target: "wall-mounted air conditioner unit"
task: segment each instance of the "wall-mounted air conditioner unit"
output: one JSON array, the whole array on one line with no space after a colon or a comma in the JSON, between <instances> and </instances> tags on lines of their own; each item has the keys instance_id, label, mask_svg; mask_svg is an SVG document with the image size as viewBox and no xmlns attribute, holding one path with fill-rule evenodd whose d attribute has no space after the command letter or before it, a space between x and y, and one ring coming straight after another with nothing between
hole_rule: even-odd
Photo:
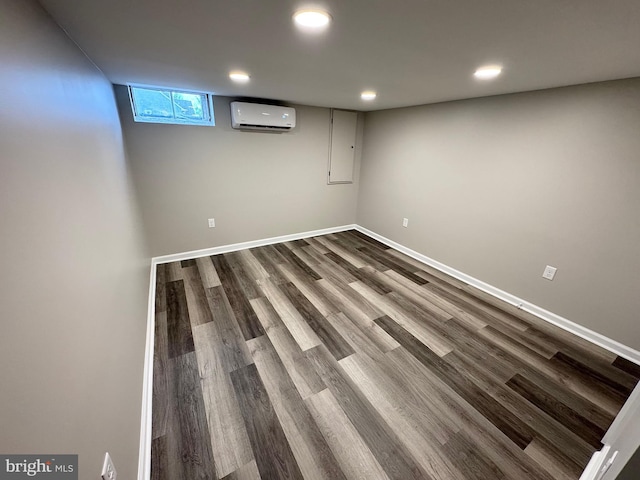
<instances>
[{"instance_id":1,"label":"wall-mounted air conditioner unit","mask_svg":"<svg viewBox=\"0 0 640 480\"><path fill-rule=\"evenodd\" d=\"M279 132L288 131L295 127L296 123L296 113L294 108L253 103L237 102L231 102L231 115L232 125L233 129L272 131Z\"/></svg>"}]
</instances>

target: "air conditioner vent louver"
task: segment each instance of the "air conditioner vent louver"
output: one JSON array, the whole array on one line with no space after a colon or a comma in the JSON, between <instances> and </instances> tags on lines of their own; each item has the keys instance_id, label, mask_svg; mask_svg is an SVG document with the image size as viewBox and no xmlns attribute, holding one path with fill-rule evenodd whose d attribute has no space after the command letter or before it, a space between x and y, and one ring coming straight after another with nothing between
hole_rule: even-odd
<instances>
[{"instance_id":1,"label":"air conditioner vent louver","mask_svg":"<svg viewBox=\"0 0 640 480\"><path fill-rule=\"evenodd\" d=\"M255 124L249 124L243 123L239 125L239 128L253 129L284 130L290 130L291 128L292 127L275 126L271 126Z\"/></svg>"}]
</instances>

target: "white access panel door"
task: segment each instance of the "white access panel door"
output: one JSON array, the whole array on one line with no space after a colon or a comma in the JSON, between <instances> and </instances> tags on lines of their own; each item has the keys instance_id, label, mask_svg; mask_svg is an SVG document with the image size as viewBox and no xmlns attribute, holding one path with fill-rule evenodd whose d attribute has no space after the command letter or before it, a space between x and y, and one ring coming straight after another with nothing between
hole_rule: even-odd
<instances>
[{"instance_id":1,"label":"white access panel door","mask_svg":"<svg viewBox=\"0 0 640 480\"><path fill-rule=\"evenodd\" d=\"M338 110L332 110L332 118L330 142L329 172L328 179L328 184L345 183L352 183L353 181L357 124L357 113L353 112Z\"/></svg>"}]
</instances>

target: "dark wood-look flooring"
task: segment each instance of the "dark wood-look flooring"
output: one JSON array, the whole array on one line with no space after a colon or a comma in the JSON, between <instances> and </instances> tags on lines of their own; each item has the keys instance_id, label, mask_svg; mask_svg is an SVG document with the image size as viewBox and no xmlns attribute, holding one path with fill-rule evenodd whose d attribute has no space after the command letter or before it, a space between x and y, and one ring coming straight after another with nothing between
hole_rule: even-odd
<instances>
[{"instance_id":1,"label":"dark wood-look flooring","mask_svg":"<svg viewBox=\"0 0 640 480\"><path fill-rule=\"evenodd\" d=\"M399 253L358 232L351 231L157 266L153 403L152 478L173 480L376 479L577 479L614 418L640 377L638 366Z\"/></svg>"}]
</instances>

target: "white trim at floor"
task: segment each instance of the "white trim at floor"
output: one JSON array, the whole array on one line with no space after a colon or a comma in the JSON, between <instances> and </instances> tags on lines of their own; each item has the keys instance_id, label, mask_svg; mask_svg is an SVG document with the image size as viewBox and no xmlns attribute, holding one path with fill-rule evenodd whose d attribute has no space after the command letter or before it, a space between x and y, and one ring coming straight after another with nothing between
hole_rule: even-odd
<instances>
[{"instance_id":1,"label":"white trim at floor","mask_svg":"<svg viewBox=\"0 0 640 480\"><path fill-rule=\"evenodd\" d=\"M138 480L149 480L151 476L151 454L152 428L152 408L153 374L154 341L155 325L155 307L156 285L156 264L152 258L150 280L146 340L143 376L142 406L141 417L140 443L138 473Z\"/></svg>"},{"instance_id":2,"label":"white trim at floor","mask_svg":"<svg viewBox=\"0 0 640 480\"><path fill-rule=\"evenodd\" d=\"M640 365L640 352L562 317L439 262L404 246L357 224L347 225L221 246L152 258L151 266L150 285L143 386L143 396L138 476L138 480L149 480L151 461L151 436L153 368L155 316L155 301L156 267L159 264L213 255L327 234L354 229L395 249L425 264L435 268L491 295L585 339L635 363Z\"/></svg>"},{"instance_id":3,"label":"white trim at floor","mask_svg":"<svg viewBox=\"0 0 640 480\"><path fill-rule=\"evenodd\" d=\"M186 252L155 257L152 259L152 263L159 264L172 262L214 255L279 243L317 236L340 232L358 228L355 224L341 226L291 234L251 241L197 250Z\"/></svg>"}]
</instances>

